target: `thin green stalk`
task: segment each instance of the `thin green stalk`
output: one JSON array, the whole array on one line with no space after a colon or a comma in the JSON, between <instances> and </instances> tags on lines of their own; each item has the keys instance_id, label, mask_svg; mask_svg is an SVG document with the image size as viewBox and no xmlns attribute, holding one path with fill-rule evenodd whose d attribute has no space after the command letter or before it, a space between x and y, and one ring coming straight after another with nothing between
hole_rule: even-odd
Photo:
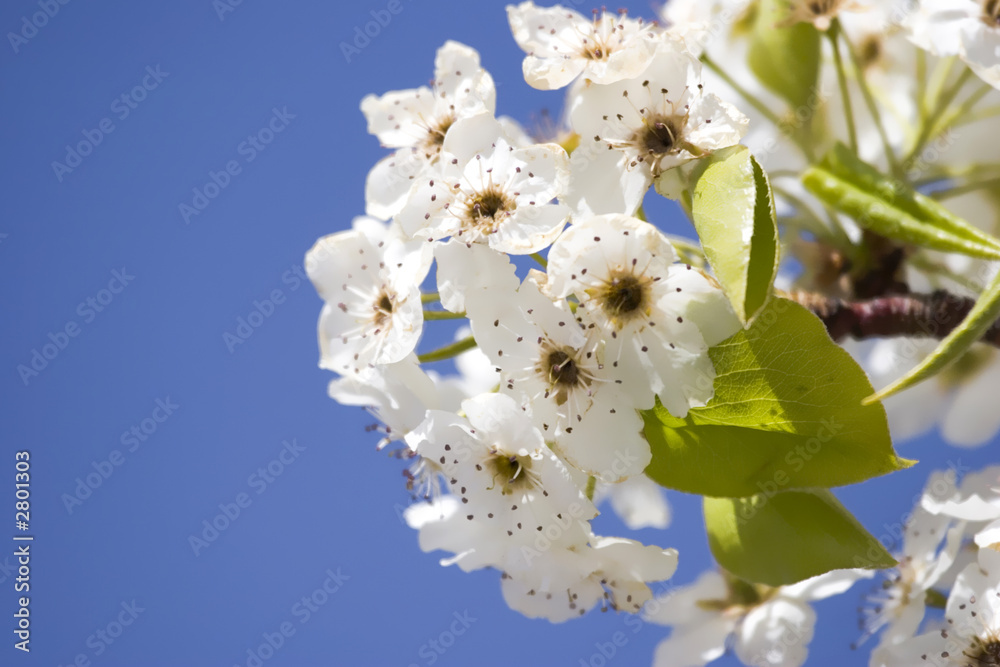
<instances>
[{"instance_id":1,"label":"thin green stalk","mask_svg":"<svg viewBox=\"0 0 1000 667\"><path fill-rule=\"evenodd\" d=\"M700 267L704 267L706 263L702 248L698 243L676 235L667 234L665 235L677 253L678 257L682 262Z\"/></svg>"},{"instance_id":2,"label":"thin green stalk","mask_svg":"<svg viewBox=\"0 0 1000 667\"><path fill-rule=\"evenodd\" d=\"M438 292L433 292L431 293L427 293L421 294L421 303L424 304L434 303L440 301L440 296Z\"/></svg>"},{"instance_id":3,"label":"thin green stalk","mask_svg":"<svg viewBox=\"0 0 1000 667\"><path fill-rule=\"evenodd\" d=\"M547 268L547 260L538 252L530 254L530 257L540 264L543 268Z\"/></svg>"},{"instance_id":4,"label":"thin green stalk","mask_svg":"<svg viewBox=\"0 0 1000 667\"><path fill-rule=\"evenodd\" d=\"M585 491L587 498L592 501L594 494L596 486L596 477L590 476L588 479Z\"/></svg>"},{"instance_id":5,"label":"thin green stalk","mask_svg":"<svg viewBox=\"0 0 1000 667\"><path fill-rule=\"evenodd\" d=\"M930 197L940 201L955 197L982 189L991 188L996 188L1000 189L1000 176L992 178L969 182L958 186L933 192Z\"/></svg>"},{"instance_id":6,"label":"thin green stalk","mask_svg":"<svg viewBox=\"0 0 1000 667\"><path fill-rule=\"evenodd\" d=\"M722 79L752 106L777 128L790 137L792 141L803 153L809 161L814 161L815 157L811 145L802 141L798 135L788 129L786 124L760 99L747 90L727 73L705 53L701 57L702 62Z\"/></svg>"},{"instance_id":7,"label":"thin green stalk","mask_svg":"<svg viewBox=\"0 0 1000 667\"><path fill-rule=\"evenodd\" d=\"M971 95L960 105L949 113L941 123L942 131L946 128L955 124L969 113L982 98L995 89L989 84L984 84Z\"/></svg>"},{"instance_id":8,"label":"thin green stalk","mask_svg":"<svg viewBox=\"0 0 1000 667\"><path fill-rule=\"evenodd\" d=\"M908 261L911 266L924 272L938 275L946 278L964 287L974 293L978 293L982 291L982 285L967 277L953 271L946 266L933 260L928 258L925 254L918 253L909 257Z\"/></svg>"},{"instance_id":9,"label":"thin green stalk","mask_svg":"<svg viewBox=\"0 0 1000 667\"><path fill-rule=\"evenodd\" d=\"M448 311L428 310L423 310L423 316L425 321L462 319L466 318L466 313L463 312L459 313L453 313Z\"/></svg>"},{"instance_id":10,"label":"thin green stalk","mask_svg":"<svg viewBox=\"0 0 1000 667\"><path fill-rule=\"evenodd\" d=\"M718 75L760 113L763 115L776 126L779 127L783 124L776 114L772 111L758 98L747 90L730 76L706 54L702 54L701 60L707 67Z\"/></svg>"},{"instance_id":11,"label":"thin green stalk","mask_svg":"<svg viewBox=\"0 0 1000 667\"><path fill-rule=\"evenodd\" d=\"M840 28L837 18L833 20L837 27L837 36L843 41L855 71L858 84L867 107L874 121L882 142L884 151L893 173L899 174L901 170L894 152L891 146L878 108L860 60L853 46L848 37Z\"/></svg>"},{"instance_id":12,"label":"thin green stalk","mask_svg":"<svg viewBox=\"0 0 1000 667\"><path fill-rule=\"evenodd\" d=\"M927 52L920 48L916 48L916 97L920 121L922 124L927 114L926 103L927 65Z\"/></svg>"},{"instance_id":13,"label":"thin green stalk","mask_svg":"<svg viewBox=\"0 0 1000 667\"><path fill-rule=\"evenodd\" d=\"M804 227L818 237L824 238L842 250L850 249L853 245L841 226L836 216L830 213L830 220L826 222L819 218L803 200L785 189L772 183L772 188L775 194L787 200L797 208L803 222L807 223ZM793 220L783 219L782 222L790 222ZM813 225L808 225L808 221L812 221Z\"/></svg>"},{"instance_id":14,"label":"thin green stalk","mask_svg":"<svg viewBox=\"0 0 1000 667\"><path fill-rule=\"evenodd\" d=\"M930 114L922 123L916 142L903 161L904 165L910 163L924 148L929 139L945 128L937 129L938 122L947 110L951 103L972 75L972 71L966 68L954 83L937 97L937 102Z\"/></svg>"},{"instance_id":15,"label":"thin green stalk","mask_svg":"<svg viewBox=\"0 0 1000 667\"><path fill-rule=\"evenodd\" d=\"M418 361L422 363L434 362L444 360L455 357L468 350L475 348L477 344L473 337L468 337L424 354L418 355Z\"/></svg>"},{"instance_id":16,"label":"thin green stalk","mask_svg":"<svg viewBox=\"0 0 1000 667\"><path fill-rule=\"evenodd\" d=\"M999 115L1000 115L1000 105L993 105L995 106L988 107L977 112L969 114L963 118L956 120L955 125L957 126L970 124Z\"/></svg>"},{"instance_id":17,"label":"thin green stalk","mask_svg":"<svg viewBox=\"0 0 1000 667\"><path fill-rule=\"evenodd\" d=\"M857 135L846 74L839 48L838 38L839 24L835 22L826 33L831 44L837 76L841 92L841 96L844 108L845 121L847 126L849 145L854 154L858 154L858 146Z\"/></svg>"}]
</instances>

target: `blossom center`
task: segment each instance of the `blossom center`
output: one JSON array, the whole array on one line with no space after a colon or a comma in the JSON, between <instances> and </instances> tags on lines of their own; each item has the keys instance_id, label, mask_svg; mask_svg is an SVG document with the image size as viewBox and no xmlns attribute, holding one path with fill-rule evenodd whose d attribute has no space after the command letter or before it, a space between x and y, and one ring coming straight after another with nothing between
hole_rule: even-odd
<instances>
[{"instance_id":1,"label":"blossom center","mask_svg":"<svg viewBox=\"0 0 1000 667\"><path fill-rule=\"evenodd\" d=\"M1000 27L1000 0L983 0L982 8L983 6L982 20L990 27L996 28Z\"/></svg>"},{"instance_id":2,"label":"blossom center","mask_svg":"<svg viewBox=\"0 0 1000 667\"><path fill-rule=\"evenodd\" d=\"M480 192L476 192L469 197L467 203L468 211L465 222L466 228L475 229L486 234L494 233L500 224L516 207L516 203L499 188L492 184Z\"/></svg>"},{"instance_id":3,"label":"blossom center","mask_svg":"<svg viewBox=\"0 0 1000 667\"><path fill-rule=\"evenodd\" d=\"M448 129L455 123L456 119L455 114L448 114L434 120L427 128L427 133L423 142L423 147L425 155L429 158L438 154L442 147Z\"/></svg>"},{"instance_id":4,"label":"blossom center","mask_svg":"<svg viewBox=\"0 0 1000 667\"><path fill-rule=\"evenodd\" d=\"M620 328L623 324L632 319L643 316L649 306L651 281L628 272L613 272L602 286L598 288L595 296L602 309L608 318Z\"/></svg>"},{"instance_id":5,"label":"blossom center","mask_svg":"<svg viewBox=\"0 0 1000 667\"><path fill-rule=\"evenodd\" d=\"M575 389L589 387L590 380L585 371L579 365L575 356L576 351L568 347L557 347L547 340L543 345L540 359L535 368L540 377L545 379L549 388L546 393L546 397L553 397L557 405L562 406L569 400L570 395Z\"/></svg>"},{"instance_id":6,"label":"blossom center","mask_svg":"<svg viewBox=\"0 0 1000 667\"><path fill-rule=\"evenodd\" d=\"M380 327L390 319L394 309L391 297L383 290L374 302L373 307L375 313L374 318L375 324Z\"/></svg>"},{"instance_id":7,"label":"blossom center","mask_svg":"<svg viewBox=\"0 0 1000 667\"><path fill-rule=\"evenodd\" d=\"M650 119L645 123L643 129L639 131L633 141L639 148L641 152L661 156L676 150L679 131L672 117L657 116Z\"/></svg>"},{"instance_id":8,"label":"blossom center","mask_svg":"<svg viewBox=\"0 0 1000 667\"><path fill-rule=\"evenodd\" d=\"M841 0L815 0L805 3L805 7L808 12L814 16L818 17L833 14L837 8L841 3Z\"/></svg>"},{"instance_id":9,"label":"blossom center","mask_svg":"<svg viewBox=\"0 0 1000 667\"><path fill-rule=\"evenodd\" d=\"M862 69L867 69L880 61L883 53L883 45L880 36L875 34L870 34L863 39L858 47L858 53L859 59Z\"/></svg>"},{"instance_id":10,"label":"blossom center","mask_svg":"<svg viewBox=\"0 0 1000 667\"><path fill-rule=\"evenodd\" d=\"M531 462L529 457L520 457L497 452L488 462L492 472L495 485L499 484L501 495L509 495L516 491L528 489L532 487L531 479L527 473Z\"/></svg>"},{"instance_id":11,"label":"blossom center","mask_svg":"<svg viewBox=\"0 0 1000 667\"><path fill-rule=\"evenodd\" d=\"M962 654L971 660L971 664L979 666L996 666L1000 665L1000 638L994 636L990 636L984 639L977 637L972 640L972 645Z\"/></svg>"},{"instance_id":12,"label":"blossom center","mask_svg":"<svg viewBox=\"0 0 1000 667\"><path fill-rule=\"evenodd\" d=\"M579 381L579 371L572 357L564 351L560 350L553 350L548 355L547 362L549 369L549 376L551 383L555 385L576 386Z\"/></svg>"}]
</instances>

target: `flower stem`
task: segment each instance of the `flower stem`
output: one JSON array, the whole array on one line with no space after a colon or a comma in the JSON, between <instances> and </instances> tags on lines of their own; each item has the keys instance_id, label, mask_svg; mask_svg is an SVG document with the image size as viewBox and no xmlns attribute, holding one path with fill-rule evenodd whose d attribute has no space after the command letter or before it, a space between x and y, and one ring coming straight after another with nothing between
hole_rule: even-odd
<instances>
[{"instance_id":1,"label":"flower stem","mask_svg":"<svg viewBox=\"0 0 1000 667\"><path fill-rule=\"evenodd\" d=\"M466 317L466 313L463 312L459 313L453 313L448 311L430 310L423 310L423 316L425 321L462 319Z\"/></svg>"},{"instance_id":2,"label":"flower stem","mask_svg":"<svg viewBox=\"0 0 1000 667\"><path fill-rule=\"evenodd\" d=\"M994 177L975 181L971 181L959 186L933 192L930 196L939 201L969 193L978 190L988 188L996 188L1000 189L1000 177Z\"/></svg>"},{"instance_id":3,"label":"flower stem","mask_svg":"<svg viewBox=\"0 0 1000 667\"><path fill-rule=\"evenodd\" d=\"M536 252L531 254L530 257L540 264L543 268L547 268L547 261L541 254Z\"/></svg>"},{"instance_id":4,"label":"flower stem","mask_svg":"<svg viewBox=\"0 0 1000 667\"><path fill-rule=\"evenodd\" d=\"M858 151L858 145L857 136L845 69L840 52L838 38L840 24L835 21L827 32L831 44L844 110L845 121L847 125L848 137L851 150L856 155Z\"/></svg>"},{"instance_id":5,"label":"flower stem","mask_svg":"<svg viewBox=\"0 0 1000 667\"><path fill-rule=\"evenodd\" d=\"M707 67L718 75L760 113L775 125L780 126L781 122L777 115L772 111L760 100L737 82L707 55L703 54L700 59Z\"/></svg>"},{"instance_id":6,"label":"flower stem","mask_svg":"<svg viewBox=\"0 0 1000 667\"><path fill-rule=\"evenodd\" d=\"M707 55L703 54L700 59L709 69L715 73L778 129L791 138L794 143L811 162L814 158L811 147L787 129L787 123L783 122L766 104L735 80Z\"/></svg>"},{"instance_id":7,"label":"flower stem","mask_svg":"<svg viewBox=\"0 0 1000 667\"><path fill-rule=\"evenodd\" d=\"M588 477L587 485L585 491L587 498L592 501L594 494L596 486L596 477L592 476Z\"/></svg>"},{"instance_id":8,"label":"flower stem","mask_svg":"<svg viewBox=\"0 0 1000 667\"><path fill-rule=\"evenodd\" d=\"M959 121L963 119L984 96L995 89L989 84L984 84L971 95L959 106L949 113L941 124L941 130L954 125Z\"/></svg>"},{"instance_id":9,"label":"flower stem","mask_svg":"<svg viewBox=\"0 0 1000 667\"><path fill-rule=\"evenodd\" d=\"M440 296L438 292L433 292L431 293L427 293L421 294L421 303L423 304L434 303L440 301Z\"/></svg>"},{"instance_id":10,"label":"flower stem","mask_svg":"<svg viewBox=\"0 0 1000 667\"><path fill-rule=\"evenodd\" d=\"M938 95L935 107L923 121L916 141L904 160L904 165L910 163L924 148L928 140L948 126L938 129L939 121L962 88L972 75L972 71L966 68L950 88L943 91Z\"/></svg>"},{"instance_id":11,"label":"flower stem","mask_svg":"<svg viewBox=\"0 0 1000 667\"><path fill-rule=\"evenodd\" d=\"M891 169L895 173L900 173L900 167L894 152L891 147L881 116L860 60L852 44L847 36L840 28L838 19L834 18L837 36L843 41L853 66L858 84L867 107L875 123L882 142L884 151Z\"/></svg>"},{"instance_id":12,"label":"flower stem","mask_svg":"<svg viewBox=\"0 0 1000 667\"><path fill-rule=\"evenodd\" d=\"M464 352L477 347L474 337L470 336L463 339L424 354L418 355L418 360L422 363L426 363L444 360L455 357Z\"/></svg>"}]
</instances>

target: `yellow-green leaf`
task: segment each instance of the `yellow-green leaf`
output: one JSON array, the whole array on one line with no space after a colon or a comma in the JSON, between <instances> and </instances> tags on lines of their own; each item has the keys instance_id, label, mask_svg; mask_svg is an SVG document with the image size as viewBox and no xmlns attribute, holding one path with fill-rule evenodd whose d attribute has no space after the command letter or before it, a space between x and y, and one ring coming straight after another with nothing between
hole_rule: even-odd
<instances>
[{"instance_id":1,"label":"yellow-green leaf","mask_svg":"<svg viewBox=\"0 0 1000 667\"><path fill-rule=\"evenodd\" d=\"M877 569L895 566L896 562L877 539L873 536L827 490L808 490L780 493L770 496L763 494L747 498L704 498L704 508L706 527L712 552L719 564L728 571L747 581L775 586L791 584L832 570L852 568Z\"/></svg>"},{"instance_id":2,"label":"yellow-green leaf","mask_svg":"<svg viewBox=\"0 0 1000 667\"><path fill-rule=\"evenodd\" d=\"M778 237L771 189L766 175L745 146L737 146L714 154L698 176L693 188L692 217L706 256L716 276L744 325L748 323L767 301L778 269Z\"/></svg>"},{"instance_id":3,"label":"yellow-green leaf","mask_svg":"<svg viewBox=\"0 0 1000 667\"><path fill-rule=\"evenodd\" d=\"M885 411L881 404L863 405L862 400L873 392L867 376L847 352L832 342L822 322L805 308L787 299L774 298L750 326L709 350L717 375L714 385L715 395L706 407L692 409L683 419L672 416L661 404L643 413L646 437L654 454L646 474L663 486L699 495L739 497L799 488L841 486L905 468L913 463L897 457L892 447Z\"/></svg>"}]
</instances>

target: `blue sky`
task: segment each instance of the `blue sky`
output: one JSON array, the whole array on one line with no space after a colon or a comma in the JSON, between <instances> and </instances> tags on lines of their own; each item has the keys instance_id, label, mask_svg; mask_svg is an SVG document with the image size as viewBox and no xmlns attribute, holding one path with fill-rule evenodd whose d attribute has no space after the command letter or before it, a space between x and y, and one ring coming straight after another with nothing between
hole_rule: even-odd
<instances>
[{"instance_id":1,"label":"blue sky","mask_svg":"<svg viewBox=\"0 0 1000 667\"><path fill-rule=\"evenodd\" d=\"M15 451L29 451L31 466L31 654L13 649L14 541L0 549L0 612L6 619L0 662L5 665L247 665L268 636L276 649L262 653L264 665L598 665L599 647L622 631L626 641L607 664L647 664L665 631L598 612L559 627L520 617L503 605L497 572L464 573L437 565L440 554L424 554L398 514L408 501L401 464L376 451L366 412L336 405L325 396L329 374L318 369L315 324L322 303L300 273L303 254L319 236L343 229L363 210L364 174L384 152L366 130L357 104L365 94L421 85L431 77L434 51L449 38L477 47L497 83L498 111L532 126L544 106L557 113L562 96L534 91L522 81L519 51L508 33L502 2L379 0L347 3L184 0L160 3L9 0L0 9L0 98L3 196L0 200L0 298L4 313L0 350L0 492L13 536ZM901 447L901 454L924 461L914 469L837 493L875 533L900 519L932 469L952 463L977 467L990 460L989 450L958 451L929 438ZM697 498L671 493L676 522L666 531L641 531L639 539L682 551L676 583L691 581L710 564ZM860 587L818 607L822 624L809 665L859 664L851 651ZM379 33L347 55L340 46L380 17ZM648 209L665 227L686 229L666 205ZM608 535L625 530L607 514L596 525ZM634 13L652 17L650 5L626 2Z\"/></svg>"}]
</instances>

